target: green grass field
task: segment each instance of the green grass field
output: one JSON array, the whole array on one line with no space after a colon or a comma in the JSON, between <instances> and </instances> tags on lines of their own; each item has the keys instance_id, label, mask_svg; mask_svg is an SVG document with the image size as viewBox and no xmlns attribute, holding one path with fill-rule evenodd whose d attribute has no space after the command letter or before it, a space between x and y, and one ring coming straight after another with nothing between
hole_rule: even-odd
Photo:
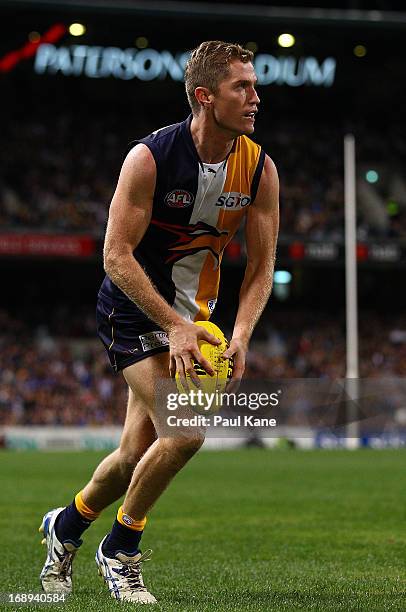
<instances>
[{"instance_id":1,"label":"green grass field","mask_svg":"<svg viewBox=\"0 0 406 612\"><path fill-rule=\"evenodd\" d=\"M143 540L143 548L154 548L152 561L144 565L144 577L147 585L161 603L154 609L177 611L291 611L295 610L330 611L367 611L406 610L406 543L405 520L406 496L406 451L284 451L239 450L199 453L172 484L152 513ZM1 592L39 590L38 576L45 558L37 530L43 513L52 507L66 504L86 481L101 457L99 453L68 453L2 452L0 456L1 484ZM113 601L98 576L93 557L98 544L111 525L115 512L111 506L85 535L85 541L75 561L74 574L75 594L60 609L66 611L127 611L139 607ZM29 606L20 610L40 609ZM3 610L17 609L4 605Z\"/></svg>"}]
</instances>

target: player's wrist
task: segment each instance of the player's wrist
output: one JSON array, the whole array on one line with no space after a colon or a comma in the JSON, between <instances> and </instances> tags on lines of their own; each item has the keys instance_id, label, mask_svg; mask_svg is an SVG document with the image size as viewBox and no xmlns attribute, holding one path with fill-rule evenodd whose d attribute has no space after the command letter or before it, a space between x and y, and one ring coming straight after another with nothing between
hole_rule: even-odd
<instances>
[{"instance_id":1,"label":"player's wrist","mask_svg":"<svg viewBox=\"0 0 406 612\"><path fill-rule=\"evenodd\" d=\"M246 350L248 350L248 346L250 341L251 335L250 333L246 332L245 333L241 332L234 332L231 339L231 342L235 342L241 345Z\"/></svg>"},{"instance_id":2,"label":"player's wrist","mask_svg":"<svg viewBox=\"0 0 406 612\"><path fill-rule=\"evenodd\" d=\"M171 335L184 326L188 324L188 322L184 320L181 316L177 315L172 319L168 320L167 324L163 326L163 329L169 334L167 335Z\"/></svg>"}]
</instances>

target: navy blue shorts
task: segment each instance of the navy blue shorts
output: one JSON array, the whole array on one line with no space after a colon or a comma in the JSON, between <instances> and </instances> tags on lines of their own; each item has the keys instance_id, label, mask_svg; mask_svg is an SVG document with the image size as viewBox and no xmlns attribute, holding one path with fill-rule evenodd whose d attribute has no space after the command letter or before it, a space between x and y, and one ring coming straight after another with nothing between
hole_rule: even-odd
<instances>
[{"instance_id":1,"label":"navy blue shorts","mask_svg":"<svg viewBox=\"0 0 406 612\"><path fill-rule=\"evenodd\" d=\"M136 307L114 307L113 300L99 291L96 312L97 332L107 352L113 369L116 373L130 365L158 353L169 351L169 345L168 334Z\"/></svg>"}]
</instances>

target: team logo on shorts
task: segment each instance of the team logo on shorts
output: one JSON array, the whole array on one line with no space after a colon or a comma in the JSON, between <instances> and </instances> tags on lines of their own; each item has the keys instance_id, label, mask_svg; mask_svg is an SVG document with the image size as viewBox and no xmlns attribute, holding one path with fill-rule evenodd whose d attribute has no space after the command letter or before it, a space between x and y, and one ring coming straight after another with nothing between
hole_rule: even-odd
<instances>
[{"instance_id":1,"label":"team logo on shorts","mask_svg":"<svg viewBox=\"0 0 406 612\"><path fill-rule=\"evenodd\" d=\"M139 336L140 341L144 352L152 350L159 347L169 345L169 341L167 333L163 331L155 331Z\"/></svg>"},{"instance_id":2,"label":"team logo on shorts","mask_svg":"<svg viewBox=\"0 0 406 612\"><path fill-rule=\"evenodd\" d=\"M194 195L186 190L176 189L166 194L165 198L165 202L167 206L174 208L184 208L188 207L193 203L194 199Z\"/></svg>"}]
</instances>

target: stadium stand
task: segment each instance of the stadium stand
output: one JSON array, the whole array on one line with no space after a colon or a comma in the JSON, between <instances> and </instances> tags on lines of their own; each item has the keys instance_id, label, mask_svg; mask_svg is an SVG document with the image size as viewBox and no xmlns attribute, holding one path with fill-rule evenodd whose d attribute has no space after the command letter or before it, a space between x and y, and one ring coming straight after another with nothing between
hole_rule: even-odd
<instances>
[{"instance_id":1,"label":"stadium stand","mask_svg":"<svg viewBox=\"0 0 406 612\"><path fill-rule=\"evenodd\" d=\"M0 340L0 425L120 425L124 420L126 404L126 387L121 377L112 372L103 348L92 336L90 327L73 325L70 335L53 334L43 325L31 328L21 319L15 318L4 311L0 311L0 326L5 331ZM265 317L259 327L248 355L246 377L250 379L281 378L321 378L334 380L344 377L345 349L344 326L330 316L290 311ZM396 317L384 317L370 314L363 317L360 329L361 378L377 379L406 376L406 318L403 314ZM58 313L51 322L50 329L58 330ZM88 322L92 318L88 312Z\"/></svg>"},{"instance_id":2,"label":"stadium stand","mask_svg":"<svg viewBox=\"0 0 406 612\"><path fill-rule=\"evenodd\" d=\"M77 232L90 232L98 237L103 235L109 205L120 165L130 140L145 135L154 129L145 116L139 122L120 120L112 113L107 113L101 118L64 112L55 117L24 121L23 125L16 121L10 122L6 128L5 141L10 144L0 152L0 224L5 229L14 231L30 229ZM342 157L342 137L339 130L327 124L320 126L315 135L312 128L281 123L276 130L269 131L259 128L257 137L276 162L281 176L281 236L305 236L314 239L342 240L344 231L344 205ZM359 238L378 237L406 238L406 184L401 170L392 158L403 159L406 149L406 140L396 130L390 131L383 144L379 133L372 134L360 129L358 142L359 150L359 213L358 226ZM378 184L368 184L364 178L365 170L371 165L379 169L381 179Z\"/></svg>"}]
</instances>

